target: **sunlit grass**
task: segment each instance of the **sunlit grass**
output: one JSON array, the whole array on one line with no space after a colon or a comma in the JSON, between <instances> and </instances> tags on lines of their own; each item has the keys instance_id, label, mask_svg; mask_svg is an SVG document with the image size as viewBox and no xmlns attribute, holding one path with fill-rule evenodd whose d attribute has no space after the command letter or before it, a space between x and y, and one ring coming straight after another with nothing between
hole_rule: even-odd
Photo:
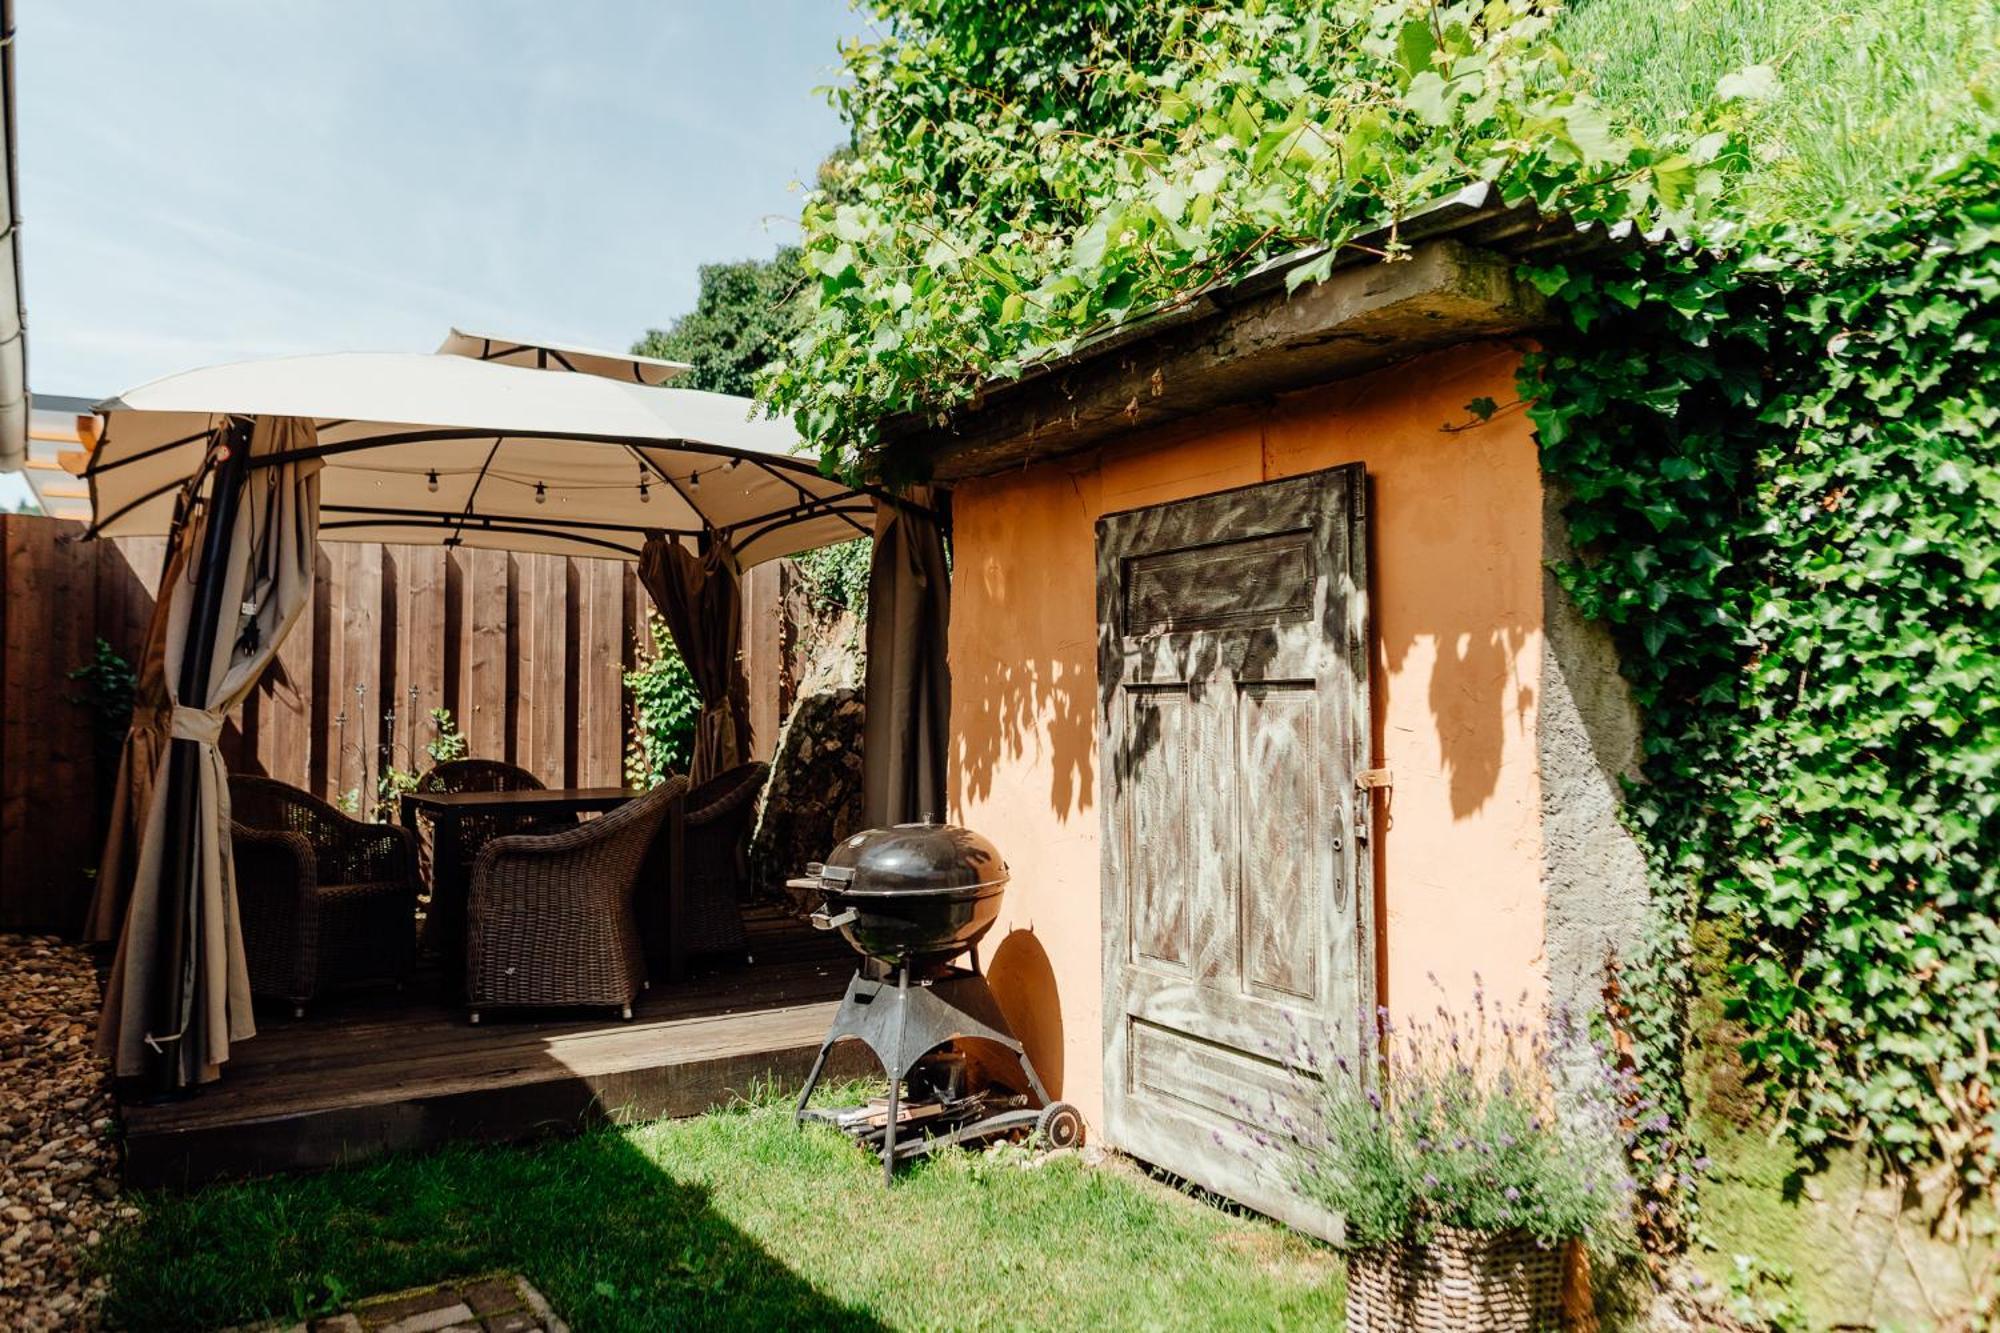
<instances>
[{"instance_id":1,"label":"sunlit grass","mask_svg":"<svg viewBox=\"0 0 2000 1333\"><path fill-rule=\"evenodd\" d=\"M107 1243L111 1317L120 1327L203 1330L256 1318L323 1312L352 1298L495 1269L523 1271L579 1329L1061 1327L1338 1328L1341 1300L1340 1267L1331 1252L1268 1223L1217 1210L1119 1166L1087 1168L1072 1158L1024 1169L1021 1154L951 1154L907 1172L886 1195L873 1162L831 1129L793 1130L788 1107L770 1101L741 1111L590 1134L533 1148L460 1148L316 1176L218 1186L190 1195L146 1195L143 1220Z\"/></svg>"},{"instance_id":2,"label":"sunlit grass","mask_svg":"<svg viewBox=\"0 0 2000 1333\"><path fill-rule=\"evenodd\" d=\"M1895 182L1978 142L2000 125L2000 118L1978 103L2000 97L2000 8L1990 0L1574 0L1557 33L1562 46L1594 75L1600 96L1651 133L1683 128L1713 103L1718 79L1751 64L1771 65L1782 80L1779 95L1760 107L1750 130L1757 162L1742 186L1742 202L1754 217L1823 218L1847 201L1863 208L1880 201Z\"/></svg>"}]
</instances>

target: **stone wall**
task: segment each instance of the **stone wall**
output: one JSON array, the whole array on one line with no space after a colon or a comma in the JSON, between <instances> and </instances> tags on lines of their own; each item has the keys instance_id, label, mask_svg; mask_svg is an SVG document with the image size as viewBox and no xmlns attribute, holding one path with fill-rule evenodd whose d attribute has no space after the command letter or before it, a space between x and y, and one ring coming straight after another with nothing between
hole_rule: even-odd
<instances>
[{"instance_id":1,"label":"stone wall","mask_svg":"<svg viewBox=\"0 0 2000 1333\"><path fill-rule=\"evenodd\" d=\"M862 815L862 736L864 712L861 691L852 687L818 691L800 698L780 734L772 762L773 768L752 838L750 853L752 877L759 895L785 897L785 880L802 874L808 862L823 860L838 842L859 828Z\"/></svg>"}]
</instances>

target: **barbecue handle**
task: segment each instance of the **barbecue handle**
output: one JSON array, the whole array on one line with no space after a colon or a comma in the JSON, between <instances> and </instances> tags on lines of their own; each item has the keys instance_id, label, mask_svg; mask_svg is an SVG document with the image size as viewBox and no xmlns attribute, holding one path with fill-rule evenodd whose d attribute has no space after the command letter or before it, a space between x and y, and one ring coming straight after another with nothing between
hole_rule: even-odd
<instances>
[{"instance_id":1,"label":"barbecue handle","mask_svg":"<svg viewBox=\"0 0 2000 1333\"><path fill-rule=\"evenodd\" d=\"M826 908L823 907L811 914L810 921L814 928L823 931L831 931L841 928L856 919L858 911L851 907L834 916L829 916Z\"/></svg>"}]
</instances>

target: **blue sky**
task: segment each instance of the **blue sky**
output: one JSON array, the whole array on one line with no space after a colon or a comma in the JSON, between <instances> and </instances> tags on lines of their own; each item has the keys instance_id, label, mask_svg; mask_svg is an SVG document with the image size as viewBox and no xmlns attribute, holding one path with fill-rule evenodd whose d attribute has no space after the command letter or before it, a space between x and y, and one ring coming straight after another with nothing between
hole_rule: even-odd
<instances>
[{"instance_id":1,"label":"blue sky","mask_svg":"<svg viewBox=\"0 0 2000 1333\"><path fill-rule=\"evenodd\" d=\"M36 392L104 396L164 374L220 361L325 350L430 350L452 326L615 349L692 305L700 262L765 255L796 234L797 182L844 139L842 125L816 89L834 80L839 39L866 30L843 0L565 0L347 0L19 0L17 105L31 388Z\"/></svg>"}]
</instances>

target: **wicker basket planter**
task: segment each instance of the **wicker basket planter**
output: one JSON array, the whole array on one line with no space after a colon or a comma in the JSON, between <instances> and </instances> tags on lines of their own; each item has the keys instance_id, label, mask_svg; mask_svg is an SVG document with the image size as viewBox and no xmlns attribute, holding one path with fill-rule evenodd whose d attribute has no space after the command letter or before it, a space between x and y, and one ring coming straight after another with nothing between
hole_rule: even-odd
<instances>
[{"instance_id":1,"label":"wicker basket planter","mask_svg":"<svg viewBox=\"0 0 2000 1333\"><path fill-rule=\"evenodd\" d=\"M1522 1232L1493 1233L1440 1227L1427 1245L1409 1242L1367 1248L1352 1254L1348 1269L1347 1326L1352 1333L1534 1333L1560 1328L1563 1247L1544 1247Z\"/></svg>"}]
</instances>

